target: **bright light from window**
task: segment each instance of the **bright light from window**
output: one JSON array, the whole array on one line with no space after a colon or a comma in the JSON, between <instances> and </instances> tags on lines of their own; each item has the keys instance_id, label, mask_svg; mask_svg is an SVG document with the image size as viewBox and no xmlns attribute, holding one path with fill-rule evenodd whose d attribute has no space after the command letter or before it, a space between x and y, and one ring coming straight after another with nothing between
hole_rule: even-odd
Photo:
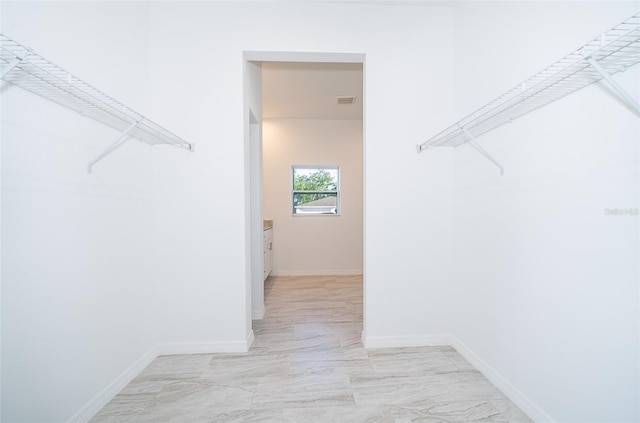
<instances>
[{"instance_id":1,"label":"bright light from window","mask_svg":"<svg viewBox=\"0 0 640 423\"><path fill-rule=\"evenodd\" d=\"M339 166L293 166L292 171L292 184L293 188L292 193L292 210L294 215L339 215Z\"/></svg>"}]
</instances>

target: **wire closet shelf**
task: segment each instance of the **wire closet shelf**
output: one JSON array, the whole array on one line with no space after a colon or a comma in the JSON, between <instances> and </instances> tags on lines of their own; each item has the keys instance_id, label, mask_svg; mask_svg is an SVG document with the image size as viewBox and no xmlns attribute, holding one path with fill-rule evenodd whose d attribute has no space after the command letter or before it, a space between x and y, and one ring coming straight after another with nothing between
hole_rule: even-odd
<instances>
[{"instance_id":1,"label":"wire closet shelf","mask_svg":"<svg viewBox=\"0 0 640 423\"><path fill-rule=\"evenodd\" d=\"M8 83L21 88L104 124L122 133L119 139L88 166L90 171L93 164L120 146L128 135L150 145L165 144L193 151L193 145L87 83L39 55L29 48L15 41L4 34L0 34L0 79Z\"/></svg>"},{"instance_id":2,"label":"wire closet shelf","mask_svg":"<svg viewBox=\"0 0 640 423\"><path fill-rule=\"evenodd\" d=\"M520 84L439 133L425 142L417 146L418 152L441 146L456 147L470 141L476 149L475 138L515 119L600 80L604 78L634 107L640 111L637 101L632 98L611 79L611 75L623 71L640 62L640 11L595 39Z\"/></svg>"}]
</instances>

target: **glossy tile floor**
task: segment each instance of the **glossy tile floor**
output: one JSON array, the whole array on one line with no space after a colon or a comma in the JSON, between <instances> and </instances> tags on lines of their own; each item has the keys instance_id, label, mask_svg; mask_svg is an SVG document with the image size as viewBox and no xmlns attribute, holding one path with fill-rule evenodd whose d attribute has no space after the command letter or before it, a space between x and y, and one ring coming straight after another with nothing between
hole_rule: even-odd
<instances>
[{"instance_id":1,"label":"glossy tile floor","mask_svg":"<svg viewBox=\"0 0 640 423\"><path fill-rule=\"evenodd\" d=\"M362 277L343 276L339 277L307 277L269 278L265 286L266 317L253 323L255 340L249 354L209 354L164 356L156 359L93 418L91 422L290 422L530 422L526 416L451 347L421 347L365 350L361 342L362 320Z\"/></svg>"}]
</instances>

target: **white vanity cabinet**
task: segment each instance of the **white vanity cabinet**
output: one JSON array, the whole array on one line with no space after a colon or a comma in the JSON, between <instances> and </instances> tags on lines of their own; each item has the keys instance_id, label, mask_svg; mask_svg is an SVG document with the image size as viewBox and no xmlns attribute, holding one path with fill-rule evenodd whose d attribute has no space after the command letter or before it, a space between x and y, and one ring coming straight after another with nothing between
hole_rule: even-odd
<instances>
[{"instance_id":1,"label":"white vanity cabinet","mask_svg":"<svg viewBox=\"0 0 640 423\"><path fill-rule=\"evenodd\" d=\"M268 277L272 270L273 264L273 247L272 243L273 239L273 228L271 227L263 230L263 258L264 262L263 269L263 277L264 281Z\"/></svg>"}]
</instances>

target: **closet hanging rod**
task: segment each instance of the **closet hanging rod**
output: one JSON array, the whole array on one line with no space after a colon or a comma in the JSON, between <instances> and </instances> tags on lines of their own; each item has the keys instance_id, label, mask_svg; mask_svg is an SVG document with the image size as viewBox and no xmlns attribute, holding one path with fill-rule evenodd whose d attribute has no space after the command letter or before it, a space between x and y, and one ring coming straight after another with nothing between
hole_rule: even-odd
<instances>
[{"instance_id":1,"label":"closet hanging rod","mask_svg":"<svg viewBox=\"0 0 640 423\"><path fill-rule=\"evenodd\" d=\"M120 146L129 136L151 145L166 144L193 151L195 145L186 141L147 118L39 55L29 48L15 41L6 35L0 33L0 79L10 84L21 88L97 121L122 133L116 142L109 147L88 165L89 172L94 164Z\"/></svg>"},{"instance_id":2,"label":"closet hanging rod","mask_svg":"<svg viewBox=\"0 0 640 423\"><path fill-rule=\"evenodd\" d=\"M610 83L619 94L633 107L639 112L638 103L611 76L640 62L640 11L627 19L512 89L457 122L416 147L418 152L441 146L456 147L543 106L603 79Z\"/></svg>"}]
</instances>

